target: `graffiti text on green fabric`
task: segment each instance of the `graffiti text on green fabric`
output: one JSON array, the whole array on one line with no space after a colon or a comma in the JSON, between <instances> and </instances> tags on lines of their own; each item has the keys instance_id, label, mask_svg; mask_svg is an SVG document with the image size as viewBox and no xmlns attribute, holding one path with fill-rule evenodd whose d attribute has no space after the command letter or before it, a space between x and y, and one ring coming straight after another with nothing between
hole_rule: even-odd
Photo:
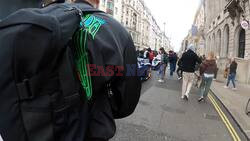
<instances>
[{"instance_id":1,"label":"graffiti text on green fabric","mask_svg":"<svg viewBox=\"0 0 250 141\"><path fill-rule=\"evenodd\" d=\"M84 18L83 25L84 23L84 28L90 35L91 33L92 38L94 39L101 26L106 23L103 19L100 18L93 15L88 14L88 16L87 14Z\"/></svg>"}]
</instances>

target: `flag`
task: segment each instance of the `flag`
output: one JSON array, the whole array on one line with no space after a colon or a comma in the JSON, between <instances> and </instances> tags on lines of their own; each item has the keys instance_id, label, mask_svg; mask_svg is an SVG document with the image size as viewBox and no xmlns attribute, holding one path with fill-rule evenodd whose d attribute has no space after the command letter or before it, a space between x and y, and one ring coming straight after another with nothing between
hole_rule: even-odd
<instances>
[{"instance_id":1,"label":"flag","mask_svg":"<svg viewBox=\"0 0 250 141\"><path fill-rule=\"evenodd\" d=\"M198 30L197 26L193 25L192 26L192 36L196 36L198 32Z\"/></svg>"}]
</instances>

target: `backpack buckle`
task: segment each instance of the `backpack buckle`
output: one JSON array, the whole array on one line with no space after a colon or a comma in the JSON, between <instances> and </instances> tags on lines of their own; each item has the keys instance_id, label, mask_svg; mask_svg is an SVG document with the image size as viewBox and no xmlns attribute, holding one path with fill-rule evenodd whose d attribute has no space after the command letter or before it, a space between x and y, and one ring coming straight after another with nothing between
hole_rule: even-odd
<instances>
[{"instance_id":1,"label":"backpack buckle","mask_svg":"<svg viewBox=\"0 0 250 141\"><path fill-rule=\"evenodd\" d=\"M28 79L24 79L23 82L22 82L18 84L17 85L18 92L19 94L20 100L30 100L34 98L34 95L31 89L30 80Z\"/></svg>"}]
</instances>

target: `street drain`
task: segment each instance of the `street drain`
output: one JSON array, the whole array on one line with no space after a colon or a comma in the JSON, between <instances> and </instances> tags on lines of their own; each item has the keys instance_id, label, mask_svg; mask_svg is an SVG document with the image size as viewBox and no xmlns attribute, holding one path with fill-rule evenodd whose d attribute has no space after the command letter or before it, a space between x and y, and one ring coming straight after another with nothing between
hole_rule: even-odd
<instances>
[{"instance_id":1,"label":"street drain","mask_svg":"<svg viewBox=\"0 0 250 141\"><path fill-rule=\"evenodd\" d=\"M165 105L162 105L161 107L164 111L172 113L183 114L185 114L185 111L178 109L173 108Z\"/></svg>"},{"instance_id":2,"label":"street drain","mask_svg":"<svg viewBox=\"0 0 250 141\"><path fill-rule=\"evenodd\" d=\"M205 114L204 113L204 118L207 119L211 120L220 121L220 119L217 115Z\"/></svg>"}]
</instances>

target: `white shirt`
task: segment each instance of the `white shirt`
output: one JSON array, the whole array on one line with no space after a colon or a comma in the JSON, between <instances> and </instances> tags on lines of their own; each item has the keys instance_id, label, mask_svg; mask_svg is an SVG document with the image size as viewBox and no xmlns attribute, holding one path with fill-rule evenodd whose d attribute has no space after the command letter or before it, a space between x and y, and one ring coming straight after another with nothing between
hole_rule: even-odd
<instances>
[{"instance_id":1,"label":"white shirt","mask_svg":"<svg viewBox=\"0 0 250 141\"><path fill-rule=\"evenodd\" d=\"M209 78L214 78L215 75L214 74L210 74L204 73L204 77Z\"/></svg>"}]
</instances>

